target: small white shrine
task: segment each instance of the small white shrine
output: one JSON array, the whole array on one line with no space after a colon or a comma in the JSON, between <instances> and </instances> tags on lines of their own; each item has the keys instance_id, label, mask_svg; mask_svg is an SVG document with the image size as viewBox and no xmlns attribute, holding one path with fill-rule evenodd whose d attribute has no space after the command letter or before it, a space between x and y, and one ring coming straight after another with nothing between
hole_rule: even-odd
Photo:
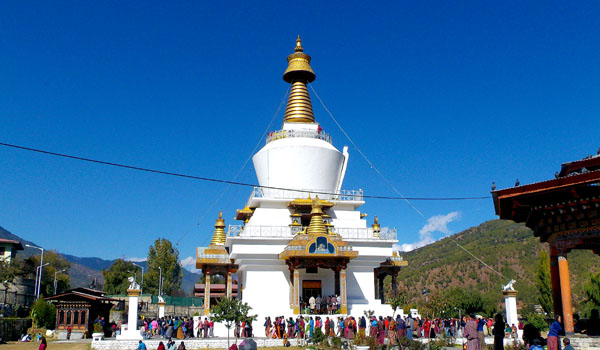
<instances>
[{"instance_id":1,"label":"small white shrine","mask_svg":"<svg viewBox=\"0 0 600 350\"><path fill-rule=\"evenodd\" d=\"M374 310L376 315L392 315L392 308L384 302L383 279L390 274L394 282L399 269L407 264L391 250L396 241L396 229L382 229L376 216L370 225L360 207L365 203L362 190L343 190L342 186L349 158L347 146L341 151L334 146L331 138L315 120L307 84L315 80L316 76L310 65L311 57L304 53L299 37L294 52L287 57L288 67L282 77L291 87L281 129L268 134L265 146L253 156L253 163L260 187L254 188L243 208L238 210L235 217L241 224L231 225L223 232L224 223L220 217L210 247L197 249L197 268L207 268L225 275L229 288L233 271L238 280L240 298L251 306L253 314L259 314L254 328L258 335L266 316L292 316L303 312L301 305L311 297L336 295L339 302L338 313L362 316L364 310ZM205 314L210 314L210 296L205 303ZM207 282L206 294L210 295L210 283Z\"/></svg>"}]
</instances>

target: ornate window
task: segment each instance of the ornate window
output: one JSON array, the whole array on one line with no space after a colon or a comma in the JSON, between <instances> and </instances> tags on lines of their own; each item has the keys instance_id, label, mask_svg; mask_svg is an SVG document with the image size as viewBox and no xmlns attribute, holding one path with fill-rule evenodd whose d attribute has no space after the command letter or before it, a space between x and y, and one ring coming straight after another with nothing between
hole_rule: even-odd
<instances>
[{"instance_id":1,"label":"ornate window","mask_svg":"<svg viewBox=\"0 0 600 350\"><path fill-rule=\"evenodd\" d=\"M322 237L317 237L316 241L309 246L309 253L312 254L335 254L335 248L333 244L329 243L328 239L325 237L320 236Z\"/></svg>"},{"instance_id":2,"label":"ornate window","mask_svg":"<svg viewBox=\"0 0 600 350\"><path fill-rule=\"evenodd\" d=\"M73 322L73 324L80 324L79 315L79 311L74 311Z\"/></svg>"},{"instance_id":3,"label":"ornate window","mask_svg":"<svg viewBox=\"0 0 600 350\"><path fill-rule=\"evenodd\" d=\"M65 315L64 311L60 310L62 311L59 311L59 319L58 324L65 324Z\"/></svg>"}]
</instances>

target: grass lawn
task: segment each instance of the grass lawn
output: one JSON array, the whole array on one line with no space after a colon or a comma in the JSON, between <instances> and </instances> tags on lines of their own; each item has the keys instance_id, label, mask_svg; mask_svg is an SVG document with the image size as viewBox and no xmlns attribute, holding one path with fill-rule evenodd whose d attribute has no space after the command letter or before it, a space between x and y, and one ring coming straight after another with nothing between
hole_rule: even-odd
<instances>
[{"instance_id":1,"label":"grass lawn","mask_svg":"<svg viewBox=\"0 0 600 350\"><path fill-rule=\"evenodd\" d=\"M60 349L61 350L90 350L90 343L60 343L48 342L48 350ZM39 343L33 342L24 342L26 343L18 342L8 342L8 344L0 345L0 350L38 350L39 346Z\"/></svg>"}]
</instances>

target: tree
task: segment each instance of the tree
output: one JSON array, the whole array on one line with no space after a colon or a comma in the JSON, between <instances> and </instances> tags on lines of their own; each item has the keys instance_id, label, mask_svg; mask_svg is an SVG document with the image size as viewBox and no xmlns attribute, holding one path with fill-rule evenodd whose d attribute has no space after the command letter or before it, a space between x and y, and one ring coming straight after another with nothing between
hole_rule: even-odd
<instances>
[{"instance_id":1,"label":"tree","mask_svg":"<svg viewBox=\"0 0 600 350\"><path fill-rule=\"evenodd\" d=\"M145 292L157 295L159 286L159 266L162 270L162 295L169 295L181 288L181 283L183 276L183 272L180 263L178 250L174 248L169 240L162 238L158 238L154 243L154 245L149 247L147 266L144 276L144 285L143 287Z\"/></svg>"},{"instance_id":2,"label":"tree","mask_svg":"<svg viewBox=\"0 0 600 350\"><path fill-rule=\"evenodd\" d=\"M591 274L588 282L584 285L583 289L585 296L585 303L588 310L596 309L600 308L600 270L599 272Z\"/></svg>"},{"instance_id":3,"label":"tree","mask_svg":"<svg viewBox=\"0 0 600 350\"><path fill-rule=\"evenodd\" d=\"M546 251L542 250L539 255L539 259L537 263L536 276L536 286L538 290L538 301L543 309L548 315L552 315L553 311L553 305L552 290L550 270L550 260L548 255Z\"/></svg>"},{"instance_id":4,"label":"tree","mask_svg":"<svg viewBox=\"0 0 600 350\"><path fill-rule=\"evenodd\" d=\"M64 271L56 274L57 282L57 293L60 293L68 289L70 285L70 279L68 273L62 273L68 271L70 267L70 262L66 260L63 256L54 251L48 250L44 252L44 264L48 263L49 265L43 267L41 281L40 296L54 295L54 282L55 272ZM28 257L24 262L24 270L33 271L34 277L36 269L40 264L40 255Z\"/></svg>"},{"instance_id":5,"label":"tree","mask_svg":"<svg viewBox=\"0 0 600 350\"><path fill-rule=\"evenodd\" d=\"M8 290L14 279L17 271L15 270L16 262L14 259L10 263L6 260L0 258L0 283L4 288L4 297L2 305L6 305ZM4 306L2 310L4 313Z\"/></svg>"},{"instance_id":6,"label":"tree","mask_svg":"<svg viewBox=\"0 0 600 350\"><path fill-rule=\"evenodd\" d=\"M393 316L395 316L396 309L405 305L406 305L408 298L408 291L404 288L398 286L395 292L391 287L387 292L386 299L387 303L389 303L393 310Z\"/></svg>"},{"instance_id":7,"label":"tree","mask_svg":"<svg viewBox=\"0 0 600 350\"><path fill-rule=\"evenodd\" d=\"M122 259L118 259L107 269L103 269L102 274L104 278L104 284L103 291L110 295L122 294L126 294L129 284L127 278L132 275L129 271L133 271L138 269L132 262L126 261Z\"/></svg>"},{"instance_id":8,"label":"tree","mask_svg":"<svg viewBox=\"0 0 600 350\"><path fill-rule=\"evenodd\" d=\"M258 315L248 315L252 307L238 299L225 297L222 297L215 306L210 309L212 314L211 319L215 322L223 322L228 331L227 338L229 349L229 339L230 329L236 324L242 322L250 322L256 319Z\"/></svg>"},{"instance_id":9,"label":"tree","mask_svg":"<svg viewBox=\"0 0 600 350\"><path fill-rule=\"evenodd\" d=\"M32 305L31 314L32 319L34 328L39 328L54 329L55 324L56 320L56 309L54 305L40 298Z\"/></svg>"}]
</instances>

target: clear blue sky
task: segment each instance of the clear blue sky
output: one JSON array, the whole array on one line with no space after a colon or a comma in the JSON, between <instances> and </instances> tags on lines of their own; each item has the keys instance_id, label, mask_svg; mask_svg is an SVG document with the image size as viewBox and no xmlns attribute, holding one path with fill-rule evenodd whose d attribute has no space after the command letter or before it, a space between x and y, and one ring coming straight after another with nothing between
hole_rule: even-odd
<instances>
[{"instance_id":1,"label":"clear blue sky","mask_svg":"<svg viewBox=\"0 0 600 350\"><path fill-rule=\"evenodd\" d=\"M600 119L600 5L597 1L563 2L544 1L448 2L280 2L159 2L3 1L0 7L0 141L111 161L202 176L232 179L251 153L288 88L281 76L299 33L317 76L313 86L355 142L405 196L488 196L492 180L504 187L551 178L562 162L579 159L598 150ZM155 238L164 237L176 242L183 258L195 255L195 247L207 245L219 209L223 209L228 225L249 196L249 189L233 187L213 206L226 186L83 163L0 147L0 226L45 247L81 256L144 257ZM456 232L495 217L491 200L456 202L412 202L428 218L444 214L449 232ZM427 221L402 201L370 200L363 208L370 221L378 214L382 225L398 227L400 243L415 243ZM368 195L395 195L352 148L344 189L363 188ZM339 149L348 143L313 96L316 117ZM250 162L239 177L239 181L257 182ZM445 233L432 229L434 240ZM273 129L280 127L281 113Z\"/></svg>"}]
</instances>

